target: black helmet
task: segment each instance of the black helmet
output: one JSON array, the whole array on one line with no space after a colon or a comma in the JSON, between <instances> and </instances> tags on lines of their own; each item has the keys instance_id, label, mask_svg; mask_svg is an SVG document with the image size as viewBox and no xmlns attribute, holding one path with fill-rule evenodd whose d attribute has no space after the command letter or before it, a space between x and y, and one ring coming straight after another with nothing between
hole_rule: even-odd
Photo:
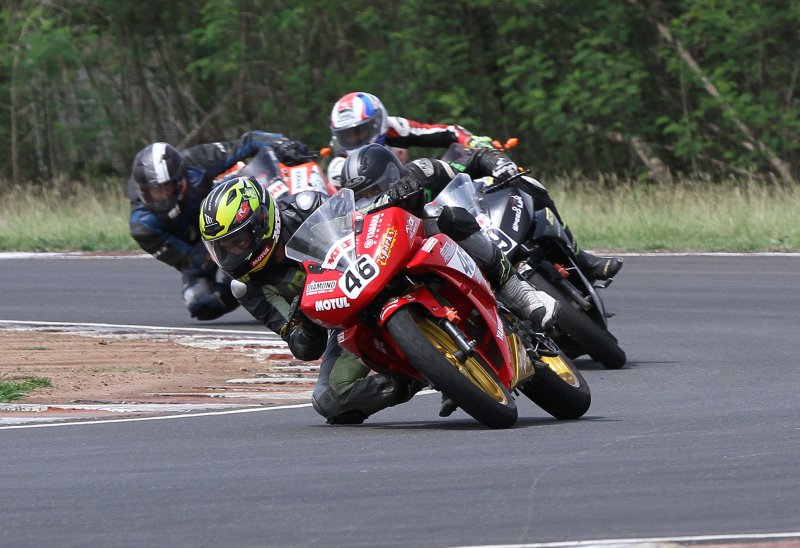
<instances>
[{"instance_id":1,"label":"black helmet","mask_svg":"<svg viewBox=\"0 0 800 548\"><path fill-rule=\"evenodd\" d=\"M356 198L370 198L389 190L390 186L407 173L407 169L394 153L387 147L377 144L369 144L352 152L347 158L342 171L342 187L352 189Z\"/></svg>"},{"instance_id":2,"label":"black helmet","mask_svg":"<svg viewBox=\"0 0 800 548\"><path fill-rule=\"evenodd\" d=\"M185 185L185 179L187 170L185 161L180 152L168 143L156 142L142 149L134 158L132 169L132 175L137 187L138 196L147 207L158 212L168 212L176 205Z\"/></svg>"}]
</instances>

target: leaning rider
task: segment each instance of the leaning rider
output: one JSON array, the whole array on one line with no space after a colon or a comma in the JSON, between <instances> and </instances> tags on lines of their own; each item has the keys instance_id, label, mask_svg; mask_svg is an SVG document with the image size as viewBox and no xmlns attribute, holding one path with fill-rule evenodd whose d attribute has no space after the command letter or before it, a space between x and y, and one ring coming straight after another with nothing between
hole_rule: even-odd
<instances>
[{"instance_id":1,"label":"leaning rider","mask_svg":"<svg viewBox=\"0 0 800 548\"><path fill-rule=\"evenodd\" d=\"M182 273L182 296L191 316L199 320L212 320L236 308L238 304L230 292L229 281L218 275L217 268L201 242L197 227L197 220L200 204L212 187L212 181L240 161L254 155L264 146L272 146L281 160L288 164L301 163L307 154L305 146L280 134L253 131L245 133L239 140L198 145L181 151L166 142L154 142L138 152L133 161L132 173L128 181L128 194L131 202L130 221L130 234L140 247L160 261Z\"/></svg>"},{"instance_id":2,"label":"leaning rider","mask_svg":"<svg viewBox=\"0 0 800 548\"><path fill-rule=\"evenodd\" d=\"M199 222L203 241L213 259L232 280L231 291L240 304L259 321L283 338L296 358L307 361L321 359L320 374L312 396L313 408L331 424L358 424L377 411L409 400L421 387L420 383L406 377L401 378L383 374L370 374L370 369L354 356L338 347L336 332L329 332L310 321L299 311L294 313L305 283L305 272L302 265L286 257L285 244L303 222L329 196L315 191L306 191L274 199L252 178L241 177L229 180L214 188L202 203Z\"/></svg>"}]
</instances>

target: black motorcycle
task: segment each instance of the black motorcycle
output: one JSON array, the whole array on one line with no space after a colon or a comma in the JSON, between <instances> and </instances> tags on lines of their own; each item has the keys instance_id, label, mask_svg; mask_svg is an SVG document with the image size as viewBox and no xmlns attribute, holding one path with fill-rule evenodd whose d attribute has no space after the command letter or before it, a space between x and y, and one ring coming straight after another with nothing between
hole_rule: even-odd
<instances>
[{"instance_id":1,"label":"black motorcycle","mask_svg":"<svg viewBox=\"0 0 800 548\"><path fill-rule=\"evenodd\" d=\"M616 338L608 329L608 313L598 290L608 286L612 280L592 283L578 268L570 241L554 213L549 208L537 209L534 199L536 180L521 173L501 183L488 184L482 179L472 180L467 174L459 174L434 200L434 204L464 207L475 216L481 227L532 285L559 300L562 305L552 337L571 359L586 354L609 370L623 367L626 361L626 354L620 347Z\"/></svg>"}]
</instances>

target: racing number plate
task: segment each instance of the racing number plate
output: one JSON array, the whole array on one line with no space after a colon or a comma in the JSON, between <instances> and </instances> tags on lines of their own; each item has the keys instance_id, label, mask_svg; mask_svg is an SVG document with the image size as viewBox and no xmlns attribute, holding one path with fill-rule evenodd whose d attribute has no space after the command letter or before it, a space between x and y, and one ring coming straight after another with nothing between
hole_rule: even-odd
<instances>
[{"instance_id":1,"label":"racing number plate","mask_svg":"<svg viewBox=\"0 0 800 548\"><path fill-rule=\"evenodd\" d=\"M378 276L380 270L378 265L372 257L368 255L362 255L357 261L353 263L345 270L343 275L339 280L339 287L348 298L352 300L356 299L365 287Z\"/></svg>"}]
</instances>

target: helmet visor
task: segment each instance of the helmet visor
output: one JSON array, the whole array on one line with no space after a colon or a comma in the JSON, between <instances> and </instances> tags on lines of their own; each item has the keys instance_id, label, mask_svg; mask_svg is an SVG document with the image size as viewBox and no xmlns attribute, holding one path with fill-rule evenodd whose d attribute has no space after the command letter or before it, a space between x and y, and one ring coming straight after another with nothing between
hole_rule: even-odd
<instances>
[{"instance_id":1,"label":"helmet visor","mask_svg":"<svg viewBox=\"0 0 800 548\"><path fill-rule=\"evenodd\" d=\"M332 133L341 147L346 150L350 151L374 141L380 132L382 120L378 115L351 126L337 129L332 129Z\"/></svg>"},{"instance_id":2,"label":"helmet visor","mask_svg":"<svg viewBox=\"0 0 800 548\"><path fill-rule=\"evenodd\" d=\"M273 243L273 240L259 239L254 226L250 223L242 229L213 241L203 241L216 263L226 272L236 272L242 266L250 260L254 253L256 247L263 243L267 244L267 252Z\"/></svg>"},{"instance_id":3,"label":"helmet visor","mask_svg":"<svg viewBox=\"0 0 800 548\"><path fill-rule=\"evenodd\" d=\"M157 211L166 211L172 208L177 201L178 195L178 185L176 181L172 180L162 183L143 186L138 186L138 193L141 200L148 208Z\"/></svg>"}]
</instances>

